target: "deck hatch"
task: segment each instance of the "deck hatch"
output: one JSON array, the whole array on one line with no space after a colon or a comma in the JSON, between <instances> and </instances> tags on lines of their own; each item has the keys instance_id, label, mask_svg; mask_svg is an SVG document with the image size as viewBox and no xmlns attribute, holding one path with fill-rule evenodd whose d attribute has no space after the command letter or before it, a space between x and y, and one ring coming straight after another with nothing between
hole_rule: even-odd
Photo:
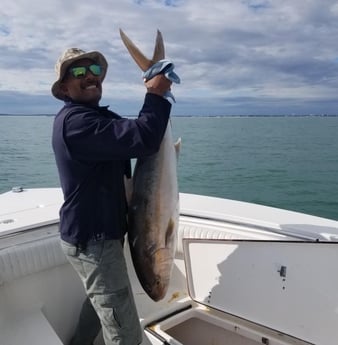
<instances>
[{"instance_id":1,"label":"deck hatch","mask_svg":"<svg viewBox=\"0 0 338 345\"><path fill-rule=\"evenodd\" d=\"M331 345L338 338L338 242L265 241L245 240L223 240L183 239L183 246L186 264L188 287L191 298L197 302L218 310L228 313L314 344Z\"/></svg>"}]
</instances>

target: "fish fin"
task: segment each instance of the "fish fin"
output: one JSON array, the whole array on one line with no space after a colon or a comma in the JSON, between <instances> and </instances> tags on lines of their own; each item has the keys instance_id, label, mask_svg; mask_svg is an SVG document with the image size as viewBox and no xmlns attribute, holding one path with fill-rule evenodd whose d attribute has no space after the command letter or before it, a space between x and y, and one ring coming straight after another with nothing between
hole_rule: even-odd
<instances>
[{"instance_id":1,"label":"fish fin","mask_svg":"<svg viewBox=\"0 0 338 345\"><path fill-rule=\"evenodd\" d=\"M147 70L159 60L164 59L165 53L163 38L161 33L158 29L156 39L153 56L152 60L148 59L137 47L121 29L119 29L121 38L131 56L143 72L147 71Z\"/></svg>"},{"instance_id":2,"label":"fish fin","mask_svg":"<svg viewBox=\"0 0 338 345\"><path fill-rule=\"evenodd\" d=\"M178 139L174 144L174 145L176 156L177 161L180 153L181 145L182 140L180 139L182 138L178 138Z\"/></svg>"},{"instance_id":3,"label":"fish fin","mask_svg":"<svg viewBox=\"0 0 338 345\"><path fill-rule=\"evenodd\" d=\"M174 218L170 218L165 235L165 242L166 248L171 241L173 234L174 236L175 223L173 219Z\"/></svg>"},{"instance_id":4,"label":"fish fin","mask_svg":"<svg viewBox=\"0 0 338 345\"><path fill-rule=\"evenodd\" d=\"M161 32L158 29L156 39L154 51L152 60L155 62L157 62L165 58L165 51L163 39Z\"/></svg>"},{"instance_id":5,"label":"fish fin","mask_svg":"<svg viewBox=\"0 0 338 345\"><path fill-rule=\"evenodd\" d=\"M141 69L144 72L150 68L153 64L153 62L146 57L136 46L122 30L121 28L120 31L120 35L122 40L125 45L131 56L135 61L136 63Z\"/></svg>"}]
</instances>

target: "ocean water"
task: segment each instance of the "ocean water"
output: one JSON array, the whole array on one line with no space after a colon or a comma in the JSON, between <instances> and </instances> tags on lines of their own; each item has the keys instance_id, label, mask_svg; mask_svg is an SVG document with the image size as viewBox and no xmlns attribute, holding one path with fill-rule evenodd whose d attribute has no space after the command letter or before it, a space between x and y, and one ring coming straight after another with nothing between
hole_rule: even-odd
<instances>
[{"instance_id":1,"label":"ocean water","mask_svg":"<svg viewBox=\"0 0 338 345\"><path fill-rule=\"evenodd\" d=\"M173 117L172 121L174 140L181 136L182 142L178 166L179 187L181 192L207 195L250 202L302 212L338 220L338 117L309 117ZM25 188L44 187L59 187L59 182L50 142L53 119L51 116L0 116L0 193L10 190L13 186L21 186Z\"/></svg>"}]
</instances>

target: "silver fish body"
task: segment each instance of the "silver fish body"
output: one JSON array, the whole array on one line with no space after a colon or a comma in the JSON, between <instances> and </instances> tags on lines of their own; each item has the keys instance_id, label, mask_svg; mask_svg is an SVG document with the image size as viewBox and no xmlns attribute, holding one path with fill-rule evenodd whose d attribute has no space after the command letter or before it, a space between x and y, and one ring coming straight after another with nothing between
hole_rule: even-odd
<instances>
[{"instance_id":1,"label":"silver fish body","mask_svg":"<svg viewBox=\"0 0 338 345\"><path fill-rule=\"evenodd\" d=\"M175 145L172 139L171 124L169 123L161 143L159 151L151 156L137 160L133 176L133 189L128 217L129 221L129 228L128 233L129 245L134 267L139 280L146 293L155 301L163 299L168 289L175 253L177 238L177 232L179 216L179 198L177 178L177 161L180 145L180 139ZM149 69L152 65L165 57L165 49L161 32L158 30L152 59L148 59L120 28L120 36L131 56L143 72Z\"/></svg>"},{"instance_id":2,"label":"silver fish body","mask_svg":"<svg viewBox=\"0 0 338 345\"><path fill-rule=\"evenodd\" d=\"M146 293L155 301L163 299L167 292L173 265L176 247L179 215L179 197L177 177L177 162L180 145L180 139L175 145L172 138L171 124L169 123L158 152L153 155L137 160L133 177L133 192L128 216L129 222L128 239L134 267L139 280Z\"/></svg>"}]
</instances>

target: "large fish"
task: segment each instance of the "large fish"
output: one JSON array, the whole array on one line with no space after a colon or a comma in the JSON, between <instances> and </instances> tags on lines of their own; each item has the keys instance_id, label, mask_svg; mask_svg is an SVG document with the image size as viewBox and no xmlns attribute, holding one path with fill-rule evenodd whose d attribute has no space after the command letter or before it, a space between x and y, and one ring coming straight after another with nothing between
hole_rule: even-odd
<instances>
[{"instance_id":1,"label":"large fish","mask_svg":"<svg viewBox=\"0 0 338 345\"><path fill-rule=\"evenodd\" d=\"M137 160L133 176L133 190L129 210L129 226L128 235L129 245L135 271L144 290L155 302L164 298L168 289L176 248L179 213L179 196L177 178L177 162L180 145L180 138L175 145L172 138L171 124L169 122L159 150L156 154ZM158 30L154 53L152 60L147 59L120 29L121 37L129 52L141 69L145 71L156 62L164 58L164 46L161 34Z\"/></svg>"}]
</instances>

